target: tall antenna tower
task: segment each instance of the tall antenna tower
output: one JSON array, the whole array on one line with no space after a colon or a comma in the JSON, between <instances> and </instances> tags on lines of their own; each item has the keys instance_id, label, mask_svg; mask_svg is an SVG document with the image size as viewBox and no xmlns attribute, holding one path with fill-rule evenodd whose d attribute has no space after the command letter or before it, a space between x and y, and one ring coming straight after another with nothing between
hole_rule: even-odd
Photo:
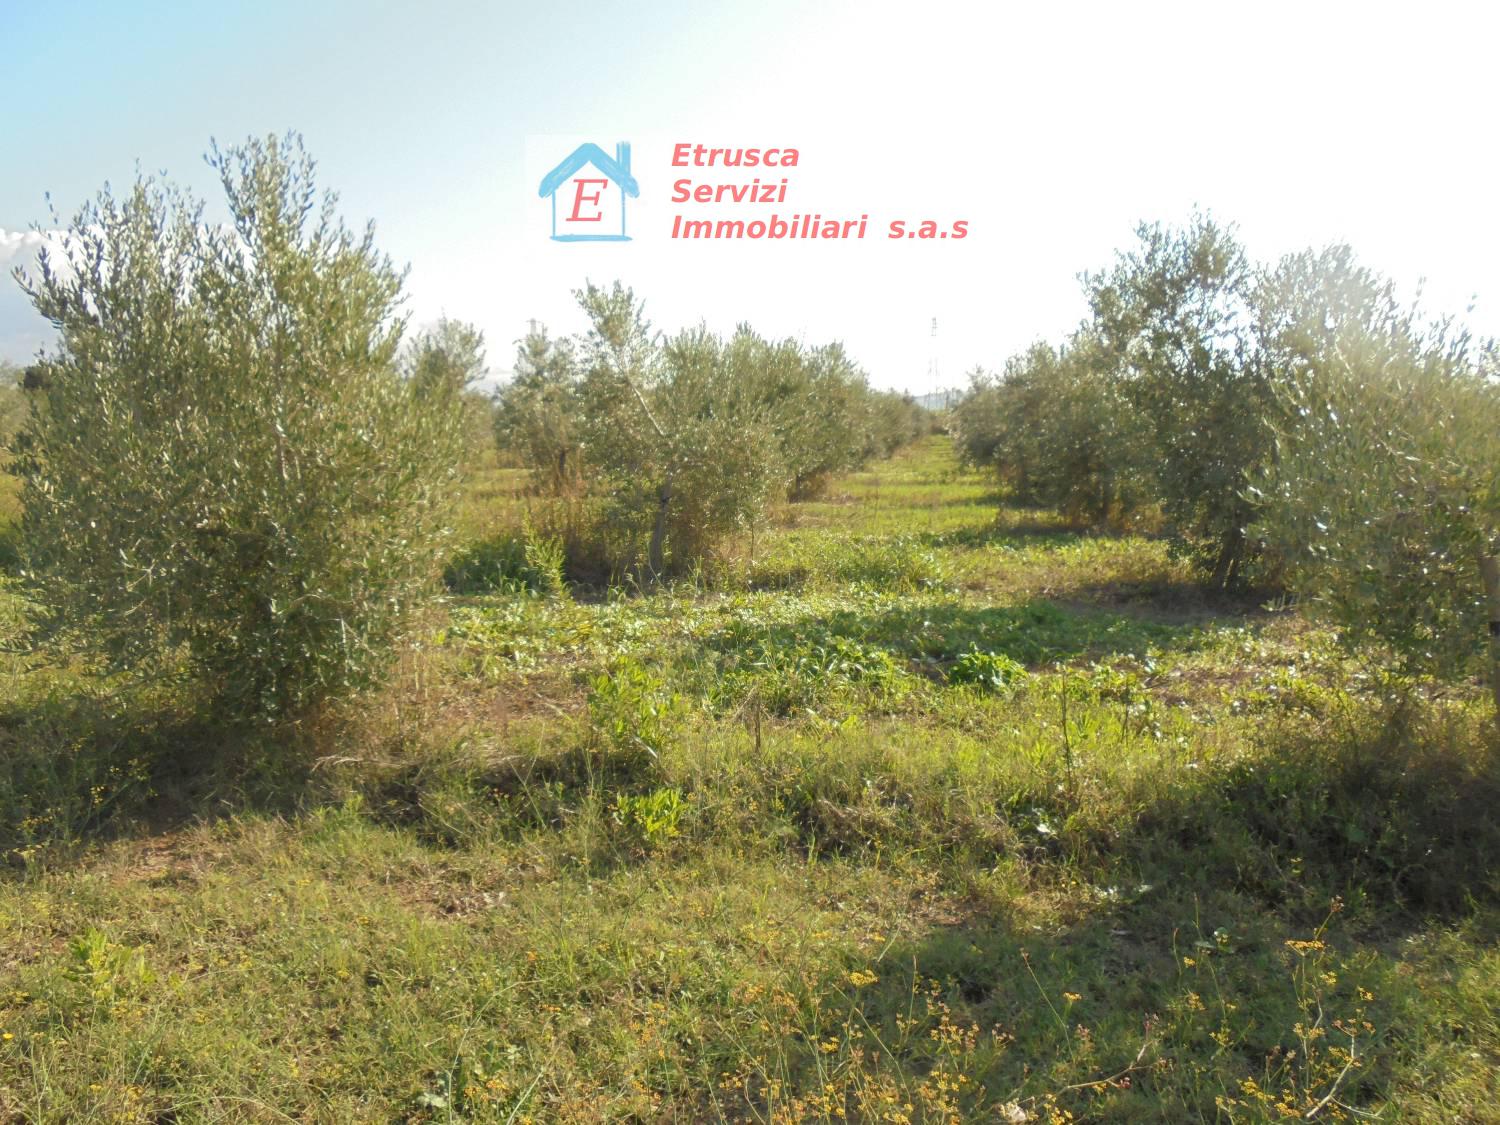
<instances>
[{"instance_id":1,"label":"tall antenna tower","mask_svg":"<svg viewBox=\"0 0 1500 1125\"><path fill-rule=\"evenodd\" d=\"M930 355L928 371L929 384L932 391L940 390L939 381L938 322L936 316L931 318L929 351Z\"/></svg>"}]
</instances>

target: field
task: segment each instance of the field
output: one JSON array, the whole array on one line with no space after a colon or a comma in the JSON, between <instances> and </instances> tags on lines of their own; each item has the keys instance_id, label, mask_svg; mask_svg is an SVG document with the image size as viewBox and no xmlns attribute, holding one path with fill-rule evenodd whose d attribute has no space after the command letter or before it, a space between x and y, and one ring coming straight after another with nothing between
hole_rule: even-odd
<instances>
[{"instance_id":1,"label":"field","mask_svg":"<svg viewBox=\"0 0 1500 1125\"><path fill-rule=\"evenodd\" d=\"M0 657L0 1037L0 1121L1043 1121L1500 1121L1500 954L1496 954L1500 770L1483 686L1398 680L1295 612L1254 596L1207 595L1159 538L1087 536L1048 512L1004 507L989 478L959 470L947 438L937 434L834 483L823 500L785 505L714 570L656 591L462 592L432 616L389 690L324 712L272 747L224 736L180 711L169 692L127 696L63 670ZM490 467L472 479L462 531L471 544L519 525L522 475Z\"/></svg>"}]
</instances>

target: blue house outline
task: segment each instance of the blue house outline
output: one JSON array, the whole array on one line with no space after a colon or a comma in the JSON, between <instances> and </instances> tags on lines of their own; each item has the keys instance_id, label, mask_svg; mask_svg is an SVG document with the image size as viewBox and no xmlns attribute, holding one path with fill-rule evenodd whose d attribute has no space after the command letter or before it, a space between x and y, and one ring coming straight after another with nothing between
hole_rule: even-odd
<instances>
[{"instance_id":1,"label":"blue house outline","mask_svg":"<svg viewBox=\"0 0 1500 1125\"><path fill-rule=\"evenodd\" d=\"M626 196L639 196L639 185L630 173L630 144L620 141L616 147L616 156L612 158L594 143L583 143L545 176L541 183L538 194L542 197L551 196L552 226L552 240L564 242L611 241L631 241L625 230ZM557 234L556 191L576 172L590 162L620 190L620 232L616 234Z\"/></svg>"}]
</instances>

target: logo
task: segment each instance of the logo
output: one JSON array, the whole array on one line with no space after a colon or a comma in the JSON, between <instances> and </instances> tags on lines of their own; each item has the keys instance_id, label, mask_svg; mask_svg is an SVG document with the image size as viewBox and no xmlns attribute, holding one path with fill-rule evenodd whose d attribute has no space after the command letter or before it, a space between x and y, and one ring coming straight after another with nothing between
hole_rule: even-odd
<instances>
[{"instance_id":1,"label":"logo","mask_svg":"<svg viewBox=\"0 0 1500 1125\"><path fill-rule=\"evenodd\" d=\"M538 195L551 200L551 239L561 242L616 242L631 241L626 229L626 199L639 196L639 186L630 173L630 145L620 141L612 158L594 143L583 143L543 178Z\"/></svg>"}]
</instances>

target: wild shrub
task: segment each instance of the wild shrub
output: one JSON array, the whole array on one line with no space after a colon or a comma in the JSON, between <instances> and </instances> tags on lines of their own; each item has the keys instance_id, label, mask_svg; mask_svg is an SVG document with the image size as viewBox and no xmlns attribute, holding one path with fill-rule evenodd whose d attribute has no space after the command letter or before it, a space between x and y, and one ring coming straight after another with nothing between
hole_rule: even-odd
<instances>
[{"instance_id":1,"label":"wild shrub","mask_svg":"<svg viewBox=\"0 0 1500 1125\"><path fill-rule=\"evenodd\" d=\"M675 737L679 701L666 682L632 657L621 656L608 669L593 679L588 700L589 717L594 730L617 757L626 764L648 765L656 761Z\"/></svg>"},{"instance_id":2,"label":"wild shrub","mask_svg":"<svg viewBox=\"0 0 1500 1125\"><path fill-rule=\"evenodd\" d=\"M683 817L687 807L680 790L673 788L659 788L648 793L636 795L622 794L616 797L612 810L615 823L633 837L636 843L645 848L658 847L679 836Z\"/></svg>"},{"instance_id":3,"label":"wild shrub","mask_svg":"<svg viewBox=\"0 0 1500 1125\"><path fill-rule=\"evenodd\" d=\"M448 590L458 594L505 593L531 593L549 596L565 593L566 585L563 575L563 548L560 540L511 534L493 537L470 544L451 559L445 567L443 577Z\"/></svg>"},{"instance_id":4,"label":"wild shrub","mask_svg":"<svg viewBox=\"0 0 1500 1125\"><path fill-rule=\"evenodd\" d=\"M108 1012L121 1000L136 996L155 982L155 976L147 962L143 950L113 941L101 930L91 928L69 942L70 964L64 972L65 977L74 987L72 1000L81 1008L92 1008Z\"/></svg>"},{"instance_id":5,"label":"wild shrub","mask_svg":"<svg viewBox=\"0 0 1500 1125\"><path fill-rule=\"evenodd\" d=\"M201 204L180 188L141 178L122 199L105 190L63 232L60 262L43 256L36 276L18 275L36 308L60 330L26 425L22 458L26 571L48 635L110 667L142 675L185 673L204 689L219 716L231 721L285 717L379 679L411 612L430 593L455 473L460 398L448 381L403 378L398 371L400 273L375 249L373 229L353 233L336 215L336 196L317 194L313 163L296 137L272 138L209 154L231 218L227 226L205 223Z\"/></svg>"}]
</instances>

